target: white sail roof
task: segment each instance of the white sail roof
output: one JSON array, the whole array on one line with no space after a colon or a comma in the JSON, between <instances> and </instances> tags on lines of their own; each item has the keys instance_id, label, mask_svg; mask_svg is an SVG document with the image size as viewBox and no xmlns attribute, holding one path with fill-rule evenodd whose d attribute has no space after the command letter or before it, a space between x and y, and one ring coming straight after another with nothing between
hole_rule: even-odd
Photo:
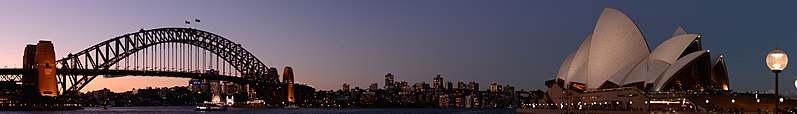
<instances>
[{"instance_id":1,"label":"white sail roof","mask_svg":"<svg viewBox=\"0 0 797 114\"><path fill-rule=\"evenodd\" d=\"M577 50L569 55L562 64L557 75L557 79L563 79L567 85L573 82L586 84L588 89L597 89L606 82L610 82L622 86L629 84L638 83L653 84L656 92L680 70L703 54L708 53L708 50L697 51L681 57L692 44L699 41L700 35L687 33L685 29L678 27L671 38L657 46L655 50L651 52L645 39L635 23L623 13L615 9L610 8L606 8L602 13L591 35L586 38L581 44Z\"/></svg>"},{"instance_id":2,"label":"white sail roof","mask_svg":"<svg viewBox=\"0 0 797 114\"><path fill-rule=\"evenodd\" d=\"M626 72L621 72L620 69L629 64L633 64L645 58L650 52L647 44L642 34L633 21L623 13L615 9L610 8L606 8L600 16L593 32L591 47L589 53L589 58L587 70L589 77L587 80L587 88L593 89L597 88L612 76L617 73L628 73Z\"/></svg>"}]
</instances>

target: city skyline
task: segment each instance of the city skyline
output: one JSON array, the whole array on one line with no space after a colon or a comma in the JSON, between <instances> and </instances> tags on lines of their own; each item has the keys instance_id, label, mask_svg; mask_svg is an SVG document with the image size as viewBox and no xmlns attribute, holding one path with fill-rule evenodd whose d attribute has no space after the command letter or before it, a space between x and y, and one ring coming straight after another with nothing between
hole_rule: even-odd
<instances>
[{"instance_id":1,"label":"city skyline","mask_svg":"<svg viewBox=\"0 0 797 114\"><path fill-rule=\"evenodd\" d=\"M509 84L519 89L534 90L545 88L544 81L554 78L562 60L592 31L595 21L603 8L609 7L619 9L630 15L642 31L651 48L670 37L673 28L680 26L703 35L704 46L714 52L723 53L727 59L731 90L741 91L768 90L772 88L772 75L764 63L765 54L776 47L789 53L797 47L788 44L796 39L790 38L797 16L787 14L795 9L784 3L777 4L755 1L734 1L712 2L705 1L655 2L625 1L587 1L576 3L540 1L508 1L504 2L462 1L455 3L448 1L428 1L421 4L392 1L251 1L229 2L207 1L167 1L162 4L149 4L138 2L83 1L69 2L53 1L49 2L14 1L2 3L8 6L0 8L7 18L0 19L0 35L4 40L0 65L11 67L20 67L25 43L34 43L41 39L50 39L55 45L56 59L111 38L143 29L166 27L192 27L216 33L241 44L267 65L282 70L286 65L295 68L296 81L310 84L322 91L339 89L344 82L354 87L366 87L372 83L382 83L385 74L391 73L408 82L429 82L438 74L451 81ZM88 91L108 88L114 91L126 91L133 88L158 87L170 87L176 85L187 85L189 79L152 77L122 77L110 79L99 78L89 84L83 91ZM791 83L796 79L793 68L787 68L781 75L781 92L785 95L797 95L797 91ZM198 19L204 22L185 25L182 21ZM751 84L747 82L768 83L764 84Z\"/></svg>"}]
</instances>

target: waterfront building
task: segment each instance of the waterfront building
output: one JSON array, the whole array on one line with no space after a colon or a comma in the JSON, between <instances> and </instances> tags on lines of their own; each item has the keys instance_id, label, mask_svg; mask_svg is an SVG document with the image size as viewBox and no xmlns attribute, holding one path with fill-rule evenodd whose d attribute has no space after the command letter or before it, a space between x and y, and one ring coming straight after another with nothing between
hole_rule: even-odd
<instances>
[{"instance_id":1,"label":"waterfront building","mask_svg":"<svg viewBox=\"0 0 797 114\"><path fill-rule=\"evenodd\" d=\"M190 91L191 91L195 93L211 93L211 85L209 84L210 80L206 80L194 78L193 78L189 80L189 87Z\"/></svg>"},{"instance_id":2,"label":"waterfront building","mask_svg":"<svg viewBox=\"0 0 797 114\"><path fill-rule=\"evenodd\" d=\"M300 105L303 107L396 107L419 108L514 108L524 106L519 103L524 103L530 101L537 101L528 99L530 97L521 97L520 94L515 92L513 86L499 86L496 92L490 92L490 90L482 91L477 90L479 84L475 82L464 83L466 82L458 82L456 89L451 81L436 84L428 84L425 82L418 82L411 85L404 81L392 80L396 87L390 91L385 88L380 89L377 83L371 84L366 91L356 87L348 92L343 90L331 91L317 91L313 96L311 101L313 105ZM436 76L431 82L444 82L441 76ZM348 88L349 84L344 82L343 88ZM538 100L542 97L534 97Z\"/></svg>"},{"instance_id":3,"label":"waterfront building","mask_svg":"<svg viewBox=\"0 0 797 114\"><path fill-rule=\"evenodd\" d=\"M457 82L457 88L456 89L460 90L467 89L467 84L464 82Z\"/></svg>"},{"instance_id":4,"label":"waterfront building","mask_svg":"<svg viewBox=\"0 0 797 114\"><path fill-rule=\"evenodd\" d=\"M683 103L691 99L685 94L729 93L728 89L729 85L727 72L722 55L711 55L710 51L703 48L701 35L687 32L684 28L678 27L670 38L659 45L651 52L646 40L635 23L622 12L611 8L605 8L600 16L592 34L586 37L579 47L566 58L560 67L555 79L546 81L548 88L549 104L571 104L577 102L587 103L594 102L600 104L595 106L588 106L589 109L646 109L650 106L645 103L658 104L678 102L684 104L695 104L693 103ZM576 108L575 105L566 105L561 108ZM695 107L686 110L695 110Z\"/></svg>"}]
</instances>

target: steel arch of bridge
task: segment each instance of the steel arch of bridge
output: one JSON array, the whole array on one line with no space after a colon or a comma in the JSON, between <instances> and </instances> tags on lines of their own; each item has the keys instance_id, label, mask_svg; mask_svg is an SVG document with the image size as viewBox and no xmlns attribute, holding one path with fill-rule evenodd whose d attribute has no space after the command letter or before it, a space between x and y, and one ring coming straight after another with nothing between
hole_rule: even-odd
<instances>
[{"instance_id":1,"label":"steel arch of bridge","mask_svg":"<svg viewBox=\"0 0 797 114\"><path fill-rule=\"evenodd\" d=\"M131 55L139 51L155 45L167 43L178 43L192 45L204 49L221 58L240 73L240 78L253 82L257 88L270 84L274 84L278 83L278 77L275 72L270 74L268 67L252 54L238 44L218 35L205 31L189 28L158 28L149 30L141 30L137 32L127 34L110 39L73 54L69 54L66 58L58 59L56 63L60 65L58 70L82 70L107 71L114 65ZM91 81L99 75L96 74L59 74L58 81L63 95L74 95Z\"/></svg>"}]
</instances>

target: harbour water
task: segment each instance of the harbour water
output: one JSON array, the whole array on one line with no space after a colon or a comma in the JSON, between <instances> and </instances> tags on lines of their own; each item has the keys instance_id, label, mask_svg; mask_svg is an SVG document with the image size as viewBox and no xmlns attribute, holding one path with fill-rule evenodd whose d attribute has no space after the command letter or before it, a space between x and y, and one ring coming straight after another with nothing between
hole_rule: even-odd
<instances>
[{"instance_id":1,"label":"harbour water","mask_svg":"<svg viewBox=\"0 0 797 114\"><path fill-rule=\"evenodd\" d=\"M190 114L201 113L205 114L209 113L234 114L261 114L265 113L272 114L452 114L450 113L459 114L515 114L515 109L432 109L400 108L307 108L289 109L275 108L261 109L239 108L229 108L228 111L214 111L208 112L194 111L192 106L165 106L161 107L109 107L107 110L100 107L87 107L83 110L65 111L20 111L0 112L1 113L52 113L75 114Z\"/></svg>"}]
</instances>

